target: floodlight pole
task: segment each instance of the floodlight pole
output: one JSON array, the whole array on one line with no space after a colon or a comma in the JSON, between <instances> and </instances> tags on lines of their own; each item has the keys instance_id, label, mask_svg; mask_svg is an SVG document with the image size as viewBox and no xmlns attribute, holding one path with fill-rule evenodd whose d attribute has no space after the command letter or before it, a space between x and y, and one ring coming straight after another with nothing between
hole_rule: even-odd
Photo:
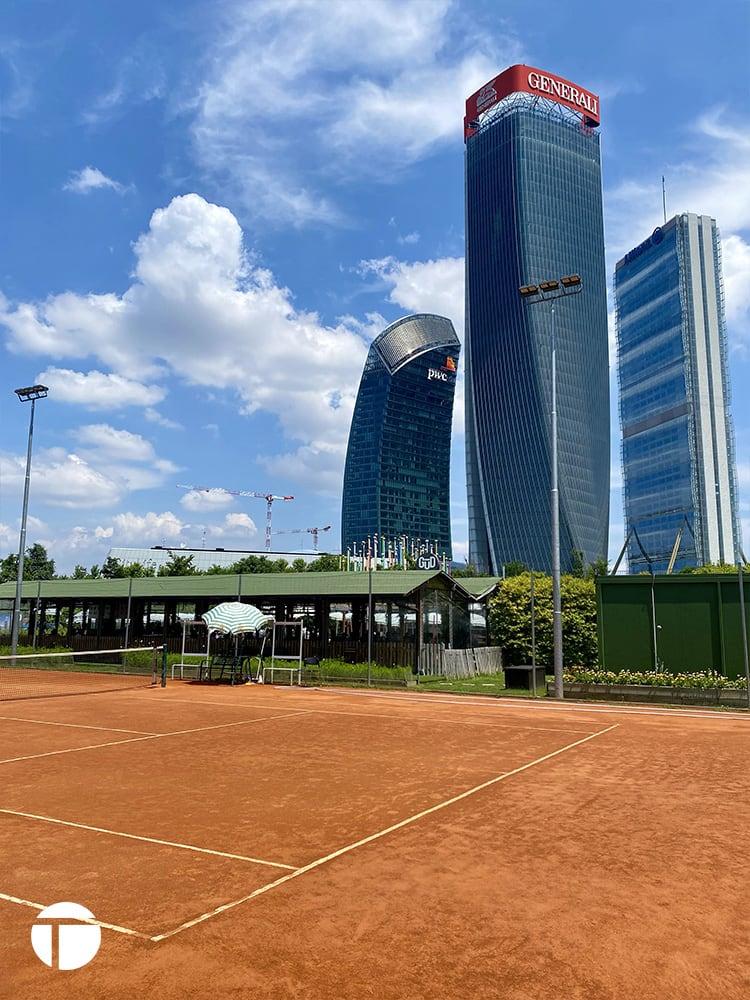
<instances>
[{"instance_id":1,"label":"floodlight pole","mask_svg":"<svg viewBox=\"0 0 750 1000\"><path fill-rule=\"evenodd\" d=\"M14 390L21 402L30 401L31 405L23 501L18 558L16 589L13 616L11 639L11 654L15 656L17 652L21 614L24 561L26 542L26 534L31 465L34 418L36 399L47 397L48 387L40 385Z\"/></svg>"},{"instance_id":2,"label":"floodlight pole","mask_svg":"<svg viewBox=\"0 0 750 1000\"><path fill-rule=\"evenodd\" d=\"M568 275L558 280L548 280L535 285L523 285L519 290L522 300L530 304L551 300L551 503L551 535L553 622L554 697L564 699L563 672L563 647L562 624L559 519L557 395L556 346L555 311L554 300L567 295L579 293L582 289L580 275Z\"/></svg>"},{"instance_id":3,"label":"floodlight pole","mask_svg":"<svg viewBox=\"0 0 750 1000\"><path fill-rule=\"evenodd\" d=\"M743 646L743 658L746 682L747 704L750 709L750 663L748 657L748 645L744 588L743 569L742 563L738 563L739 585L739 599Z\"/></svg>"},{"instance_id":4,"label":"floodlight pole","mask_svg":"<svg viewBox=\"0 0 750 1000\"><path fill-rule=\"evenodd\" d=\"M372 661L372 638L373 616L373 602L372 579L372 558L370 558L368 565L368 617L367 640L368 670L367 668L367 686L371 687Z\"/></svg>"},{"instance_id":5,"label":"floodlight pole","mask_svg":"<svg viewBox=\"0 0 750 1000\"><path fill-rule=\"evenodd\" d=\"M552 449L551 492L551 507L552 580L553 600L553 653L555 698L564 698L563 677L563 660L560 561L558 455L557 395L556 372L555 304L551 305L551 421Z\"/></svg>"}]
</instances>

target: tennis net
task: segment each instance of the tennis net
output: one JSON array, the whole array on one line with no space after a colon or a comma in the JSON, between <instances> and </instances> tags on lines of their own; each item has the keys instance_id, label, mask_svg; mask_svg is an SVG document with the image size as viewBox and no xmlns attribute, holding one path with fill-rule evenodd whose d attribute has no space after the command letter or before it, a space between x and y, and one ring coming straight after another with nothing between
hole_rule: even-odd
<instances>
[{"instance_id":1,"label":"tennis net","mask_svg":"<svg viewBox=\"0 0 750 1000\"><path fill-rule=\"evenodd\" d=\"M69 651L10 655L0 655L0 701L104 692L148 686L157 683L161 670L161 650L140 647L80 652Z\"/></svg>"}]
</instances>

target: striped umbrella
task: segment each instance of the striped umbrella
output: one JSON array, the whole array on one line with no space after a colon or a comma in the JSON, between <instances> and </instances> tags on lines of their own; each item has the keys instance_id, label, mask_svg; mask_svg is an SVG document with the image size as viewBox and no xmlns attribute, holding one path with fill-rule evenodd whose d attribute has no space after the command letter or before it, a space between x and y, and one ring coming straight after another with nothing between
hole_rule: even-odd
<instances>
[{"instance_id":1,"label":"striped umbrella","mask_svg":"<svg viewBox=\"0 0 750 1000\"><path fill-rule=\"evenodd\" d=\"M234 635L247 632L254 632L274 621L274 616L264 613L254 606L240 602L225 602L213 608L201 616L209 629Z\"/></svg>"}]
</instances>

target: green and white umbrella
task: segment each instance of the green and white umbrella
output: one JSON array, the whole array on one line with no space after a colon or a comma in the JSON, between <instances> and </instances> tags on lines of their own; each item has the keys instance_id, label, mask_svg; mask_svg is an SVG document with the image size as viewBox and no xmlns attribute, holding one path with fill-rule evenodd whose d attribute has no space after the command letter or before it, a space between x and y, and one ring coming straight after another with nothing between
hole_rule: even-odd
<instances>
[{"instance_id":1,"label":"green and white umbrella","mask_svg":"<svg viewBox=\"0 0 750 1000\"><path fill-rule=\"evenodd\" d=\"M232 635L249 632L254 632L274 622L274 616L264 613L254 605L238 602L225 602L213 608L201 616L209 630L219 631Z\"/></svg>"}]
</instances>

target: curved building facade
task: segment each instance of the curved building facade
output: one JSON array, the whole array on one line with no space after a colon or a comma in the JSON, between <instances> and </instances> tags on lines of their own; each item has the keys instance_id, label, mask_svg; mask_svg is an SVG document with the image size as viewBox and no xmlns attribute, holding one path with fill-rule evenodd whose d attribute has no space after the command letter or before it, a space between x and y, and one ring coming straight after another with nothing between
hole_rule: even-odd
<instances>
[{"instance_id":1,"label":"curved building facade","mask_svg":"<svg viewBox=\"0 0 750 1000\"><path fill-rule=\"evenodd\" d=\"M556 342L560 564L564 573L580 558L585 564L606 557L608 544L610 437L606 282L597 97L576 86L528 67L513 66L466 102L466 446L470 560L482 571L498 574L512 560L549 573L551 566L551 470L552 323ZM531 304L522 300L518 288L572 274L581 275L582 293Z\"/></svg>"},{"instance_id":2,"label":"curved building facade","mask_svg":"<svg viewBox=\"0 0 750 1000\"><path fill-rule=\"evenodd\" d=\"M345 467L342 503L342 553L362 544L366 538L397 539L403 536L426 541L451 558L450 493L450 456L452 413L460 345L451 321L431 313L405 317L390 325L372 342L363 371L351 425Z\"/></svg>"}]
</instances>

